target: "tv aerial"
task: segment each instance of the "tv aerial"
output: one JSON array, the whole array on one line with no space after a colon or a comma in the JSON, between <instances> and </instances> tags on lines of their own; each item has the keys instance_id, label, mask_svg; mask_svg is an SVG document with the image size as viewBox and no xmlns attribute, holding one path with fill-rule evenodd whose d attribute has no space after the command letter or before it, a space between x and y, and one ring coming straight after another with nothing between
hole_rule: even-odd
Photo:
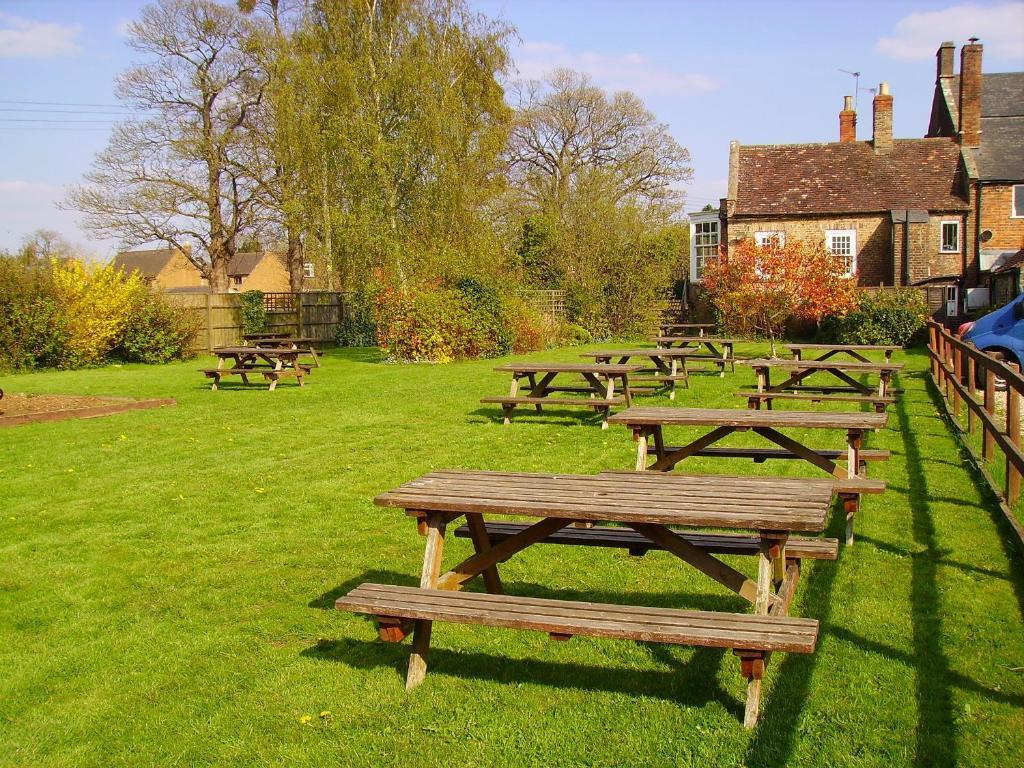
<instances>
[{"instance_id":1,"label":"tv aerial","mask_svg":"<svg viewBox=\"0 0 1024 768\"><path fill-rule=\"evenodd\" d=\"M863 88L859 86L859 79L862 72L846 70L841 68L837 70L854 78L854 109L857 110L858 99L860 91L865 91L874 94L877 92L877 88Z\"/></svg>"}]
</instances>

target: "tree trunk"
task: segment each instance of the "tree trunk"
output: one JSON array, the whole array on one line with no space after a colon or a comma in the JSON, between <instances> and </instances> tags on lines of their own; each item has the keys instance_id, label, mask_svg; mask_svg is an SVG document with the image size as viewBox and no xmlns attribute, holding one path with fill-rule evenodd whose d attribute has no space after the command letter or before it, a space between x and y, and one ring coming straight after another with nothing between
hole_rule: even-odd
<instances>
[{"instance_id":1,"label":"tree trunk","mask_svg":"<svg viewBox=\"0 0 1024 768\"><path fill-rule=\"evenodd\" d=\"M287 229L286 264L289 275L290 289L293 293L300 293L303 289L304 266L302 244L294 229L290 227Z\"/></svg>"}]
</instances>

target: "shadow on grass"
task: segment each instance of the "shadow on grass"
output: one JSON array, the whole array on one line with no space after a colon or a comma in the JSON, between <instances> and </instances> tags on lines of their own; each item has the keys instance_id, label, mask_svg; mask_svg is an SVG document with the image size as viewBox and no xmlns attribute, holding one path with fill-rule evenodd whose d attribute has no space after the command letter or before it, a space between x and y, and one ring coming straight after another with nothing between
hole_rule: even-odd
<instances>
[{"instance_id":1,"label":"shadow on grass","mask_svg":"<svg viewBox=\"0 0 1024 768\"><path fill-rule=\"evenodd\" d=\"M664 646L647 646L654 658L669 667L668 671L610 667L581 663L556 662L529 658L510 658L506 656L446 649L437 645L438 633L435 625L434 640L428 660L427 686L432 675L442 675L480 682L486 681L504 684L531 683L551 687L626 694L670 701L685 706L700 707L714 701L739 720L743 714L743 704L715 683L718 670L726 653L723 649L697 648L684 661ZM305 657L323 661L338 662L359 670L391 666L399 678L404 679L409 655L409 641L399 644L347 639L322 640L300 654Z\"/></svg>"},{"instance_id":2,"label":"shadow on grass","mask_svg":"<svg viewBox=\"0 0 1024 768\"><path fill-rule=\"evenodd\" d=\"M512 424L527 423L560 426L569 426L583 424L592 424L600 428L601 416L587 409L544 406L542 411L538 413L530 406L518 406L512 416ZM498 408L479 408L468 413L467 417L479 417L497 424L502 424L504 416L502 410Z\"/></svg>"},{"instance_id":3,"label":"shadow on grass","mask_svg":"<svg viewBox=\"0 0 1024 768\"><path fill-rule=\"evenodd\" d=\"M1004 580L1011 580L1012 576L995 570L972 565L949 559L946 557L954 551L950 549L939 549L934 554L939 557L938 561L941 565L954 568L964 572L975 573L986 577ZM857 542L866 546L870 546L881 551L901 557L912 558L930 554L926 552L915 552L868 536L858 535ZM947 503L943 499L941 503ZM976 505L970 505L976 509Z\"/></svg>"}]
</instances>

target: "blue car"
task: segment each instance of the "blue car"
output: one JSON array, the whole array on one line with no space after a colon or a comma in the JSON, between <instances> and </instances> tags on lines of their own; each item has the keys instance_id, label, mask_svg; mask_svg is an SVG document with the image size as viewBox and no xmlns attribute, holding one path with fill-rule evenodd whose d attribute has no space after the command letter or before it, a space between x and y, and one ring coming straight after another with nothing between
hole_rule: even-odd
<instances>
[{"instance_id":1,"label":"blue car","mask_svg":"<svg viewBox=\"0 0 1024 768\"><path fill-rule=\"evenodd\" d=\"M957 334L966 341L970 341L982 351L997 351L1002 353L1005 360L1019 365L1024 359L1024 293L1006 305L980 318L972 323L966 323L959 328Z\"/></svg>"}]
</instances>

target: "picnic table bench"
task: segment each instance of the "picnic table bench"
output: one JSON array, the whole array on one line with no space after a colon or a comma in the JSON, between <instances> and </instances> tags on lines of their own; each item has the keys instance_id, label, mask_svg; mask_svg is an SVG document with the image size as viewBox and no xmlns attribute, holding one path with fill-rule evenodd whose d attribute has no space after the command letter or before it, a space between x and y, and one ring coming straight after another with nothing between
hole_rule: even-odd
<instances>
[{"instance_id":1,"label":"picnic table bench","mask_svg":"<svg viewBox=\"0 0 1024 768\"><path fill-rule=\"evenodd\" d=\"M757 395L747 394L751 407L759 407L761 401L765 401L770 408L773 399L780 399L777 394L789 392L797 396L786 399L808 400L812 402L833 399L822 396L845 395L844 401L871 403L877 411L884 412L886 406L895 400L890 396L895 393L889 386L892 376L904 368L903 364L828 360L756 359L743 361L755 370L757 377ZM816 373L826 373L839 380L840 384L824 385L812 385L801 383ZM873 387L856 379L853 374L874 374L878 376L878 385ZM772 385L771 372L774 368L790 374L783 382Z\"/></svg>"},{"instance_id":2,"label":"picnic table bench","mask_svg":"<svg viewBox=\"0 0 1024 768\"><path fill-rule=\"evenodd\" d=\"M877 345L837 344L795 343L784 345L784 349L789 349L797 360L804 359L802 353L816 351L823 353L812 359L820 361L828 359L836 355L845 354L860 362L871 362L865 353L875 351L880 351L884 353L885 362L890 363L893 352L903 348L898 345Z\"/></svg>"},{"instance_id":3,"label":"picnic table bench","mask_svg":"<svg viewBox=\"0 0 1024 768\"><path fill-rule=\"evenodd\" d=\"M661 335L651 339L658 347L690 350L689 359L709 362L719 368L720 376L724 376L726 364L731 365L731 370L735 371L735 340L730 338L705 336L675 336ZM706 352L700 352L701 348L705 348Z\"/></svg>"},{"instance_id":4,"label":"picnic table bench","mask_svg":"<svg viewBox=\"0 0 1024 768\"><path fill-rule=\"evenodd\" d=\"M310 367L299 362L298 357L309 350L255 347L221 347L212 351L218 358L218 366L212 369L200 369L205 376L213 380L211 389L216 391L223 377L231 375L239 375L246 386L250 383L249 375L260 374L269 381L269 390L273 391L281 378L294 377L300 386L304 386L304 376L310 374ZM230 367L224 367L227 362L231 363Z\"/></svg>"},{"instance_id":5,"label":"picnic table bench","mask_svg":"<svg viewBox=\"0 0 1024 768\"><path fill-rule=\"evenodd\" d=\"M276 334L268 335L250 334L246 336L253 346L271 348L298 349L303 346L303 352L311 356L313 366L319 368L320 364L318 353L314 345L320 344L323 340L313 337L298 337L285 334Z\"/></svg>"},{"instance_id":6,"label":"picnic table bench","mask_svg":"<svg viewBox=\"0 0 1024 768\"><path fill-rule=\"evenodd\" d=\"M854 518L860 506L860 496L865 493L882 493L886 487L884 483L866 481L863 475L864 461L888 459L888 452L867 452L862 448L865 432L885 427L888 418L885 413L773 411L726 409L632 407L611 417L609 423L622 424L629 428L637 445L635 469L668 472L685 459L694 456L725 458L749 458L755 461L790 458L807 461L837 479L835 491L843 503L847 519L846 541L852 545ZM847 446L845 450L813 449L779 429L845 430ZM753 432L776 446L770 449L746 447L710 447L734 432ZM711 427L710 431L682 446L667 445L662 431L665 426L694 427ZM654 454L655 462L648 467L648 456Z\"/></svg>"},{"instance_id":7,"label":"picnic table bench","mask_svg":"<svg viewBox=\"0 0 1024 768\"><path fill-rule=\"evenodd\" d=\"M649 366L640 368L629 380L631 394L637 394L637 390L642 388L667 389L669 399L675 399L677 381L688 387L688 375L686 367L686 359L693 353L684 349L654 348L640 348L635 349L599 351L581 353L581 357L592 357L599 364L611 364L614 359L621 365L629 364L631 358L646 358L649 362Z\"/></svg>"},{"instance_id":8,"label":"picnic table bench","mask_svg":"<svg viewBox=\"0 0 1024 768\"><path fill-rule=\"evenodd\" d=\"M640 365L612 365L571 363L517 362L495 367L495 371L512 374L509 396L481 398L481 404L500 404L503 410L504 424L510 424L513 411L518 405L533 405L538 413L544 405L576 406L591 408L602 415L602 429L606 429L608 414L611 407L622 404L629 406L632 402L628 375L641 369ZM552 382L559 377L570 376L577 380L572 384L556 384ZM550 397L554 393L571 393L587 395L590 397ZM519 395L520 387L524 380L529 386L528 395ZM621 383L622 395L616 395L616 381Z\"/></svg>"},{"instance_id":9,"label":"picnic table bench","mask_svg":"<svg viewBox=\"0 0 1024 768\"><path fill-rule=\"evenodd\" d=\"M578 635L732 649L748 682L744 725L753 728L759 715L762 677L771 652L814 652L819 622L787 615L799 580L801 556L830 556L835 541L817 545L798 537L791 546L791 533L820 533L824 528L833 490L828 480L674 475L561 475L444 470L424 475L374 499L378 506L402 508L415 519L426 542L419 588L364 583L336 601L336 608L375 616L381 640L397 643L413 633L406 687L411 690L425 678L433 621L540 631L562 642ZM753 614L506 596L497 566L536 543L600 545L598 537L613 535L610 528L567 529L572 523L609 521L624 525L613 533L631 533L639 546L645 541L690 565L753 605ZM442 558L447 525L465 515L464 533L473 541L474 554L442 574ZM714 556L725 551L756 556L756 577L750 577ZM537 518L536 522L509 530L484 520L490 514ZM742 534L682 534L674 528L712 527ZM479 575L488 594L469 594L459 591Z\"/></svg>"},{"instance_id":10,"label":"picnic table bench","mask_svg":"<svg viewBox=\"0 0 1024 768\"><path fill-rule=\"evenodd\" d=\"M659 336L679 336L692 335L703 336L712 334L716 327L714 323L685 323L663 322L658 325Z\"/></svg>"}]
</instances>

